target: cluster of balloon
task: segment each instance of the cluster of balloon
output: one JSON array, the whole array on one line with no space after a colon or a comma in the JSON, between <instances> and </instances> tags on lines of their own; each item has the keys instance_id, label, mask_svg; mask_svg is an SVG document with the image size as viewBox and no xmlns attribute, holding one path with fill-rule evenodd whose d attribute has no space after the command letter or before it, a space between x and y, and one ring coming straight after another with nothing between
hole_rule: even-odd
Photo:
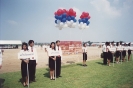
<instances>
[{"instance_id":1,"label":"cluster of balloon","mask_svg":"<svg viewBox=\"0 0 133 88\"><path fill-rule=\"evenodd\" d=\"M59 9L54 13L55 15L55 20L56 18L55 23L56 25L55 26L59 28L61 30L63 28L70 27L71 28L75 28L77 20L75 19L76 15L76 13L71 7L69 10L63 9Z\"/></svg>"},{"instance_id":2,"label":"cluster of balloon","mask_svg":"<svg viewBox=\"0 0 133 88\"><path fill-rule=\"evenodd\" d=\"M89 21L90 17L88 12L83 12L81 15L79 21L78 19L79 23L79 26L78 24L79 28L80 29L85 29L89 28L90 21L89 23Z\"/></svg>"}]
</instances>

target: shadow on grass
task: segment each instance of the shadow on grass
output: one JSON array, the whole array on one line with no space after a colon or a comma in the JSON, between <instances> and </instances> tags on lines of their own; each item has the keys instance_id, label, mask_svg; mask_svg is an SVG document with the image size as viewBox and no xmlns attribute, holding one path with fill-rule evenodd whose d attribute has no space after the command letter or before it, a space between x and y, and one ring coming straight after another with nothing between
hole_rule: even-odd
<instances>
[{"instance_id":1,"label":"shadow on grass","mask_svg":"<svg viewBox=\"0 0 133 88\"><path fill-rule=\"evenodd\" d=\"M49 73L50 75L49 70L49 68L46 68L46 70L47 72L43 74L45 78L46 77L49 78L50 77Z\"/></svg>"},{"instance_id":2,"label":"shadow on grass","mask_svg":"<svg viewBox=\"0 0 133 88\"><path fill-rule=\"evenodd\" d=\"M84 66L80 63L76 64L79 66Z\"/></svg>"},{"instance_id":3,"label":"shadow on grass","mask_svg":"<svg viewBox=\"0 0 133 88\"><path fill-rule=\"evenodd\" d=\"M3 88L4 86L5 79L0 78L0 88Z\"/></svg>"},{"instance_id":4,"label":"shadow on grass","mask_svg":"<svg viewBox=\"0 0 133 88\"><path fill-rule=\"evenodd\" d=\"M23 81L21 77L18 82L22 82L20 83L23 84Z\"/></svg>"},{"instance_id":5,"label":"shadow on grass","mask_svg":"<svg viewBox=\"0 0 133 88\"><path fill-rule=\"evenodd\" d=\"M96 62L97 64L104 65L102 62Z\"/></svg>"}]
</instances>

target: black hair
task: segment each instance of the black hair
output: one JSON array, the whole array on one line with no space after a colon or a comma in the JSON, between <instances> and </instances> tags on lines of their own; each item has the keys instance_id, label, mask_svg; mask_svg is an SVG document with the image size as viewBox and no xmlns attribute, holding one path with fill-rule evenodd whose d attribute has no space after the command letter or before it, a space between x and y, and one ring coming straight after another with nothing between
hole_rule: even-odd
<instances>
[{"instance_id":1,"label":"black hair","mask_svg":"<svg viewBox=\"0 0 133 88\"><path fill-rule=\"evenodd\" d=\"M34 40L29 40L28 44L31 45L29 44L34 43Z\"/></svg>"},{"instance_id":2,"label":"black hair","mask_svg":"<svg viewBox=\"0 0 133 88\"><path fill-rule=\"evenodd\" d=\"M59 39L58 41L57 39L56 44L61 41Z\"/></svg>"},{"instance_id":3,"label":"black hair","mask_svg":"<svg viewBox=\"0 0 133 88\"><path fill-rule=\"evenodd\" d=\"M117 42L116 45L117 47L119 44L119 42Z\"/></svg>"},{"instance_id":4,"label":"black hair","mask_svg":"<svg viewBox=\"0 0 133 88\"><path fill-rule=\"evenodd\" d=\"M128 43L128 46L131 46L131 43Z\"/></svg>"},{"instance_id":5,"label":"black hair","mask_svg":"<svg viewBox=\"0 0 133 88\"><path fill-rule=\"evenodd\" d=\"M124 42L124 46L127 46L126 42L125 44Z\"/></svg>"},{"instance_id":6,"label":"black hair","mask_svg":"<svg viewBox=\"0 0 133 88\"><path fill-rule=\"evenodd\" d=\"M50 47L51 48L52 48L52 44L54 44L54 51L55 49L55 42L51 42Z\"/></svg>"},{"instance_id":7,"label":"black hair","mask_svg":"<svg viewBox=\"0 0 133 88\"><path fill-rule=\"evenodd\" d=\"M26 46L26 50L28 50L28 44L24 42L22 44L22 51L23 49L24 44Z\"/></svg>"},{"instance_id":8,"label":"black hair","mask_svg":"<svg viewBox=\"0 0 133 88\"><path fill-rule=\"evenodd\" d=\"M83 46L85 47L86 42L85 44L84 42Z\"/></svg>"},{"instance_id":9,"label":"black hair","mask_svg":"<svg viewBox=\"0 0 133 88\"><path fill-rule=\"evenodd\" d=\"M122 42L120 42L120 45L122 45Z\"/></svg>"}]
</instances>

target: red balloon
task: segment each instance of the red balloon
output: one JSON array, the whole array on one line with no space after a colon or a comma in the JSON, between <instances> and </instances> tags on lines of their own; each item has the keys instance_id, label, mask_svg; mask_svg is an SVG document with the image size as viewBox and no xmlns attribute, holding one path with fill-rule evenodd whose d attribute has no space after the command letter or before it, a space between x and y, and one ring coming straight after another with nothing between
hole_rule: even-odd
<instances>
[{"instance_id":1,"label":"red balloon","mask_svg":"<svg viewBox=\"0 0 133 88\"><path fill-rule=\"evenodd\" d=\"M54 15L57 15L57 12L55 12Z\"/></svg>"},{"instance_id":2,"label":"red balloon","mask_svg":"<svg viewBox=\"0 0 133 88\"><path fill-rule=\"evenodd\" d=\"M62 9L58 9L57 14L60 15L63 13Z\"/></svg>"},{"instance_id":3,"label":"red balloon","mask_svg":"<svg viewBox=\"0 0 133 88\"><path fill-rule=\"evenodd\" d=\"M63 13L67 13L67 10L65 9L63 9Z\"/></svg>"},{"instance_id":4,"label":"red balloon","mask_svg":"<svg viewBox=\"0 0 133 88\"><path fill-rule=\"evenodd\" d=\"M80 17L81 19L84 18L84 15L81 15Z\"/></svg>"},{"instance_id":5,"label":"red balloon","mask_svg":"<svg viewBox=\"0 0 133 88\"><path fill-rule=\"evenodd\" d=\"M89 19L92 17L88 16L88 20Z\"/></svg>"}]
</instances>

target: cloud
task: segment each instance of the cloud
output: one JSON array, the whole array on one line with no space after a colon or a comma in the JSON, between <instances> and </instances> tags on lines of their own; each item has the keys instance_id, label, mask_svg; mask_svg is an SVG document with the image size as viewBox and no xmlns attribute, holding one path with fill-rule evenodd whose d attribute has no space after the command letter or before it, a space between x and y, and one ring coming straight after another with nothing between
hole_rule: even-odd
<instances>
[{"instance_id":1,"label":"cloud","mask_svg":"<svg viewBox=\"0 0 133 88\"><path fill-rule=\"evenodd\" d=\"M18 23L16 21L12 20L8 20L7 22L12 25L17 25Z\"/></svg>"},{"instance_id":2,"label":"cloud","mask_svg":"<svg viewBox=\"0 0 133 88\"><path fill-rule=\"evenodd\" d=\"M114 0L113 2L114 4L118 4L119 2L119 0Z\"/></svg>"},{"instance_id":3,"label":"cloud","mask_svg":"<svg viewBox=\"0 0 133 88\"><path fill-rule=\"evenodd\" d=\"M99 11L111 16L116 17L121 16L121 10L118 9L110 5L110 2L107 0L95 0L91 1L91 4ZM115 0L115 2L117 1L119 0Z\"/></svg>"}]
</instances>

